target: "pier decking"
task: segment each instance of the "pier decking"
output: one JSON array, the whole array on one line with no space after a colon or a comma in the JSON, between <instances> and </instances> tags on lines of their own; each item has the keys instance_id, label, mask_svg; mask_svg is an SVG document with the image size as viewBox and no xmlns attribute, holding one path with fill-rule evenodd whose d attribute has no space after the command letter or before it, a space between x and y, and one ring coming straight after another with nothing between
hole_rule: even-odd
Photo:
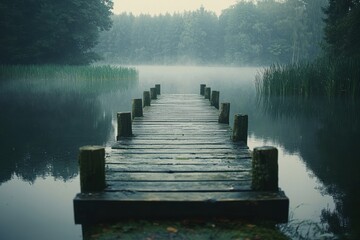
<instances>
[{"instance_id":1,"label":"pier decking","mask_svg":"<svg viewBox=\"0 0 360 240\"><path fill-rule=\"evenodd\" d=\"M248 148L244 142L235 142L231 139L232 131L228 124L218 124L219 110L209 104L209 100L200 95L192 94L165 94L151 101L151 105L143 108L143 117L134 118L132 124L132 137L119 138L116 144L110 150L106 151L105 164L105 172L106 186L103 191L95 192L79 193L74 200L75 223L89 223L113 221L131 218L179 218L202 217L257 218L271 220L278 222L287 222L288 216L289 200L282 191L252 191L252 158Z\"/></svg>"}]
</instances>

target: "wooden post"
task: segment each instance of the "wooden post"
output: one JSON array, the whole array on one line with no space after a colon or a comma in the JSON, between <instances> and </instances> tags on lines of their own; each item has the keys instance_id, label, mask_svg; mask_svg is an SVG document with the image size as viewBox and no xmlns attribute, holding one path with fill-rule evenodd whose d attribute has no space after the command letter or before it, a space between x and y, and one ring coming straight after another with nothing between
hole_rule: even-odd
<instances>
[{"instance_id":1,"label":"wooden post","mask_svg":"<svg viewBox=\"0 0 360 240\"><path fill-rule=\"evenodd\" d=\"M220 110L220 112L218 122L220 123L229 124L230 105L230 103L221 103Z\"/></svg>"},{"instance_id":2,"label":"wooden post","mask_svg":"<svg viewBox=\"0 0 360 240\"><path fill-rule=\"evenodd\" d=\"M155 99L157 99L157 92L156 88L150 88L150 95L152 100Z\"/></svg>"},{"instance_id":3,"label":"wooden post","mask_svg":"<svg viewBox=\"0 0 360 240\"><path fill-rule=\"evenodd\" d=\"M79 155L80 179L81 193L93 192L98 192L103 190L106 186L105 181L105 148L100 146L84 146L79 149L80 151Z\"/></svg>"},{"instance_id":4,"label":"wooden post","mask_svg":"<svg viewBox=\"0 0 360 240\"><path fill-rule=\"evenodd\" d=\"M218 109L219 109L219 98L220 92L218 91L212 91L211 98L211 105Z\"/></svg>"},{"instance_id":5,"label":"wooden post","mask_svg":"<svg viewBox=\"0 0 360 240\"><path fill-rule=\"evenodd\" d=\"M204 92L205 99L209 99L210 101L211 89L210 87L205 87L205 94Z\"/></svg>"},{"instance_id":6,"label":"wooden post","mask_svg":"<svg viewBox=\"0 0 360 240\"><path fill-rule=\"evenodd\" d=\"M248 116L246 115L236 114L234 118L233 138L233 141L236 142L244 142L246 145L247 143L248 131Z\"/></svg>"},{"instance_id":7,"label":"wooden post","mask_svg":"<svg viewBox=\"0 0 360 240\"><path fill-rule=\"evenodd\" d=\"M252 189L259 191L278 191L278 150L274 147L265 146L261 147L254 148L253 154L252 169Z\"/></svg>"},{"instance_id":8,"label":"wooden post","mask_svg":"<svg viewBox=\"0 0 360 240\"><path fill-rule=\"evenodd\" d=\"M161 95L161 85L159 84L155 84L156 91L157 95Z\"/></svg>"},{"instance_id":9,"label":"wooden post","mask_svg":"<svg viewBox=\"0 0 360 240\"><path fill-rule=\"evenodd\" d=\"M118 134L117 139L118 140L122 137L131 137L132 135L132 122L131 113L129 112L121 112L117 113L118 130Z\"/></svg>"},{"instance_id":10,"label":"wooden post","mask_svg":"<svg viewBox=\"0 0 360 240\"><path fill-rule=\"evenodd\" d=\"M203 96L204 96L205 92L205 90L206 84L200 84L200 95Z\"/></svg>"},{"instance_id":11,"label":"wooden post","mask_svg":"<svg viewBox=\"0 0 360 240\"><path fill-rule=\"evenodd\" d=\"M143 112L142 99L132 99L132 118L138 117L142 117L143 116Z\"/></svg>"},{"instance_id":12,"label":"wooden post","mask_svg":"<svg viewBox=\"0 0 360 240\"><path fill-rule=\"evenodd\" d=\"M143 94L143 98L144 100L143 105L144 103L143 107L148 106L152 105L151 104L150 91L144 91Z\"/></svg>"}]
</instances>

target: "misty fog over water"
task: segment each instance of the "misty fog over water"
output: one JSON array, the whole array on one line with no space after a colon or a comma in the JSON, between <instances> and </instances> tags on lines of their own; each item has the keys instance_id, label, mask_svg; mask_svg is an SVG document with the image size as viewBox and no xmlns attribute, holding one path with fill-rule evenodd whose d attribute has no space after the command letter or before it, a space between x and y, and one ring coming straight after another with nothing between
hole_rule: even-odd
<instances>
[{"instance_id":1,"label":"misty fog over water","mask_svg":"<svg viewBox=\"0 0 360 240\"><path fill-rule=\"evenodd\" d=\"M63 94L58 90L39 97L36 104L42 103L42 111L28 106L35 103L26 101L30 96L23 95L22 100L16 97L25 93L13 86L7 97L13 101L9 103L0 98L1 106L6 115L11 114L11 119L3 119L1 124L9 127L8 132L14 137L2 136L3 157L10 160L2 163L0 193L1 202L0 235L10 239L42 239L50 235L54 239L81 239L80 226L75 226L73 221L72 200L76 193L80 191L79 186L77 159L78 146L93 144L110 146L115 140L115 113L121 111L131 111L131 98L142 98L142 92L157 83L161 84L163 94L170 93L199 93L199 85L203 83L220 92L220 102L231 102L231 126L235 112L249 115L249 148L271 144L279 149L279 184L290 199L291 222L308 220L312 223L320 223L324 211L335 211L338 204L343 204L341 197L344 193L334 186L338 183L328 179L335 168L333 161L323 161L329 149L322 147L327 137L338 133L328 128L333 123L326 121L327 111L319 112L323 103L305 103L308 111L302 111L301 103L293 104L290 98L286 100L292 108L275 99L269 102L259 101L255 94L254 81L256 74L262 71L258 68L206 67L172 66L136 66L139 71L139 80L109 92L98 89L96 96L75 96ZM26 121L22 121L24 114L23 109L27 111L25 116L29 116ZM309 225L302 225L306 231ZM17 231L18 227L27 231ZM342 151L341 144L337 150Z\"/></svg>"}]
</instances>

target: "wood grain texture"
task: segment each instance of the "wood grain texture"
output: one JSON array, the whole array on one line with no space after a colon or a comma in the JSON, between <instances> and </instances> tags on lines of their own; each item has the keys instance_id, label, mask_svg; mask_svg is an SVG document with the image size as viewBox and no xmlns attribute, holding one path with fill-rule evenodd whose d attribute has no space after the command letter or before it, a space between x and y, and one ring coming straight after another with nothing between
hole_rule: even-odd
<instances>
[{"instance_id":1,"label":"wood grain texture","mask_svg":"<svg viewBox=\"0 0 360 240\"><path fill-rule=\"evenodd\" d=\"M74 199L75 219L76 223L87 223L107 221L114 221L126 218L213 217L252 217L283 222L287 221L289 201L282 191L266 192L255 192L251 190L252 178L252 165L251 152L243 142L235 142L231 139L232 129L226 124L218 124L219 112L204 96L192 94L163 94L152 100L150 107L144 107L143 116L134 118L132 124L133 136L122 138L107 151L105 160L106 188L102 193L80 194Z\"/></svg>"}]
</instances>

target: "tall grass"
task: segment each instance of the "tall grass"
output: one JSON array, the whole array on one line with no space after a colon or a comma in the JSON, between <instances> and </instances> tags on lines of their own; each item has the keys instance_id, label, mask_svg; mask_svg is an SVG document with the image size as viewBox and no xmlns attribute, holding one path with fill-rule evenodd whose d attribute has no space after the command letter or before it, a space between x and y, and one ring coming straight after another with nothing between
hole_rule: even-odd
<instances>
[{"instance_id":1,"label":"tall grass","mask_svg":"<svg viewBox=\"0 0 360 240\"><path fill-rule=\"evenodd\" d=\"M313 96L326 96L330 98L338 96L347 96L353 98L360 96L360 60L356 59L338 59L334 60L324 59L319 59L313 62L309 63L290 64L286 65L275 64L259 72L256 77L255 82L257 93L262 96L299 96L305 98Z\"/></svg>"},{"instance_id":2,"label":"tall grass","mask_svg":"<svg viewBox=\"0 0 360 240\"><path fill-rule=\"evenodd\" d=\"M138 74L137 69L112 66L78 66L44 65L0 65L0 84L1 88L10 91L42 92L55 91L68 92L89 93L93 93L100 90L105 91L115 90L117 87L130 85L133 80L138 80Z\"/></svg>"}]
</instances>

